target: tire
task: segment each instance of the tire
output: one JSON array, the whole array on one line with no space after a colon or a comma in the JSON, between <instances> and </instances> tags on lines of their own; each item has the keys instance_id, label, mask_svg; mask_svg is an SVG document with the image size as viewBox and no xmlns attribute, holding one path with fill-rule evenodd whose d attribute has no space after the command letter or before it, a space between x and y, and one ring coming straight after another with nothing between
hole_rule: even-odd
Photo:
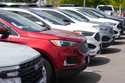
<instances>
[{"instance_id":1,"label":"tire","mask_svg":"<svg viewBox=\"0 0 125 83\"><path fill-rule=\"evenodd\" d=\"M53 83L54 81L54 76L52 76L53 74L53 72L51 64L45 59L43 59L42 75L43 75L43 76L38 83Z\"/></svg>"}]
</instances>

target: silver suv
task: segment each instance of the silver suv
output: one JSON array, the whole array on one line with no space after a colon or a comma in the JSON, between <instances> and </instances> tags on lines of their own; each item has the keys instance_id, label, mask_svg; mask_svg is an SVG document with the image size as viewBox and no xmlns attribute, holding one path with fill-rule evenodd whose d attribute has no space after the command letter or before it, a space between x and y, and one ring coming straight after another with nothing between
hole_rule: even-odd
<instances>
[{"instance_id":1,"label":"silver suv","mask_svg":"<svg viewBox=\"0 0 125 83\"><path fill-rule=\"evenodd\" d=\"M8 43L2 42L0 42L0 83L38 83L36 82L40 83L45 83L41 81L43 81L43 76L42 71L44 66L43 66L42 62L42 58L41 58L39 53L36 51L26 46L22 45ZM39 79L39 82L38 81Z\"/></svg>"}]
</instances>

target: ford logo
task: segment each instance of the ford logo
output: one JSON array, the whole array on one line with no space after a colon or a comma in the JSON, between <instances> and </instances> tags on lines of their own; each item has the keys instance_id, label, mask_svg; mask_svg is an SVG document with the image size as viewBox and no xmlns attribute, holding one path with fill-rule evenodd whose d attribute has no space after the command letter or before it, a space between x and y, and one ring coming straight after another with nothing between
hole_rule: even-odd
<instances>
[{"instance_id":1,"label":"ford logo","mask_svg":"<svg viewBox=\"0 0 125 83\"><path fill-rule=\"evenodd\" d=\"M39 65L37 63L34 67L35 70L38 70L39 69Z\"/></svg>"}]
</instances>

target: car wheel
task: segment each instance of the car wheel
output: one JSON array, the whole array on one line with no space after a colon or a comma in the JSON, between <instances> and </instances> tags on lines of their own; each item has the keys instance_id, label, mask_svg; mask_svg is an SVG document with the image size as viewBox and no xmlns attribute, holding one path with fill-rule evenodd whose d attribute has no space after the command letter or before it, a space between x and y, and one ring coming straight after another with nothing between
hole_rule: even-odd
<instances>
[{"instance_id":1,"label":"car wheel","mask_svg":"<svg viewBox=\"0 0 125 83\"><path fill-rule=\"evenodd\" d=\"M43 63L42 72L42 77L38 83L52 83L53 81L54 76L53 78L52 76L53 73L52 68L50 64L47 60L43 59Z\"/></svg>"}]
</instances>

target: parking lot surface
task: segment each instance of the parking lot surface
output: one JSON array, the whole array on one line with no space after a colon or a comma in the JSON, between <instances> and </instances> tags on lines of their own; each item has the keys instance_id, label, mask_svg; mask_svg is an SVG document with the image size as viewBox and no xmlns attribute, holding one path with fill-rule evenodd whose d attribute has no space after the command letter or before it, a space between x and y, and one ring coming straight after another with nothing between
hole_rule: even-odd
<instances>
[{"instance_id":1,"label":"parking lot surface","mask_svg":"<svg viewBox=\"0 0 125 83\"><path fill-rule=\"evenodd\" d=\"M122 35L120 39L116 40L116 41L113 45L106 49L101 52L103 53L99 55L94 59L93 59L88 68L84 71L78 76L77 77L72 79L67 79L69 80L65 79L59 80L59 82L57 83L124 83L125 81L125 65L124 67L125 61L125 35Z\"/></svg>"}]
</instances>

